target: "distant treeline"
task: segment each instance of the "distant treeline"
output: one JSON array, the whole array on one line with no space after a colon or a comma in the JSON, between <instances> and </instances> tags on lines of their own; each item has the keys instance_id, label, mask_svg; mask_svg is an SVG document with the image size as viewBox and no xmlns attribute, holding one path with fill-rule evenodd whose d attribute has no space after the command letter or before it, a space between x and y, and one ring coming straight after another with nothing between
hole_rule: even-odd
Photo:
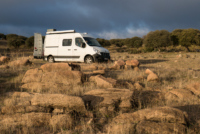
<instances>
[{"instance_id":1,"label":"distant treeline","mask_svg":"<svg viewBox=\"0 0 200 134\"><path fill-rule=\"evenodd\" d=\"M189 47L192 45L200 46L200 30L196 29L175 29L170 33L169 31L165 30L158 30L149 32L149 33L141 38L142 37L135 37L123 39L111 39L109 40L97 38L97 40L103 47L107 47L113 45L118 46L116 47L121 47L125 46L129 48L135 48L144 47L149 51L153 51L153 50L165 47L172 46L177 46L179 45L185 47L190 52ZM22 36L14 34L9 34L5 35L0 33L0 39L3 39L8 41L8 45L13 47L18 48L22 45L24 45L30 48L34 46L34 36L29 37L29 38Z\"/></svg>"},{"instance_id":2,"label":"distant treeline","mask_svg":"<svg viewBox=\"0 0 200 134\"><path fill-rule=\"evenodd\" d=\"M170 46L176 46L180 45L184 47L189 51L190 51L189 48L191 45L195 45L200 46L200 30L196 29L175 29L170 33L169 31L165 30L158 30L149 32L149 33L141 38L142 37L135 37L123 39L112 39L108 40L97 38L98 41L102 46L107 47L105 46L115 45L119 47L126 46L129 48L135 48L144 47L148 50L146 51L152 51L155 49L157 49Z\"/></svg>"}]
</instances>

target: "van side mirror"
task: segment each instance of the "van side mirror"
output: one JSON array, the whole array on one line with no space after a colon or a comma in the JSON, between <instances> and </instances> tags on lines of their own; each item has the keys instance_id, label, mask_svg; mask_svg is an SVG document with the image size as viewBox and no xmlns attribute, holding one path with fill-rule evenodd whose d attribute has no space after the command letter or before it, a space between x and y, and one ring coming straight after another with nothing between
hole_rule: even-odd
<instances>
[{"instance_id":1,"label":"van side mirror","mask_svg":"<svg viewBox=\"0 0 200 134\"><path fill-rule=\"evenodd\" d=\"M84 43L82 43L82 48L85 48L86 46L86 44Z\"/></svg>"}]
</instances>

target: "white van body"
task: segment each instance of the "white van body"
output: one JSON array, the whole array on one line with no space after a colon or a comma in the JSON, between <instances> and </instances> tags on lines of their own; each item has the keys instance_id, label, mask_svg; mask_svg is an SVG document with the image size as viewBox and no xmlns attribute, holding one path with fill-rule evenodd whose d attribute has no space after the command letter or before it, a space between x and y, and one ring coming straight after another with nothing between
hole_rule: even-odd
<instances>
[{"instance_id":1,"label":"white van body","mask_svg":"<svg viewBox=\"0 0 200 134\"><path fill-rule=\"evenodd\" d=\"M99 61L105 61L110 59L110 54L108 50L104 48L90 35L86 33L77 33L73 30L59 31L50 30L45 37L44 46L44 60L46 60L50 62L59 61L79 62L85 62L87 63Z\"/></svg>"}]
</instances>

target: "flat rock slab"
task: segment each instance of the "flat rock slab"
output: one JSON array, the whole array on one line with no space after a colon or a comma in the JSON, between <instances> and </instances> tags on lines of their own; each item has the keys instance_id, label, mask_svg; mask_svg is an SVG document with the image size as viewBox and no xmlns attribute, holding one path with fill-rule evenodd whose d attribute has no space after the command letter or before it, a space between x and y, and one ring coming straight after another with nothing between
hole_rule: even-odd
<instances>
[{"instance_id":1,"label":"flat rock slab","mask_svg":"<svg viewBox=\"0 0 200 134\"><path fill-rule=\"evenodd\" d=\"M66 108L64 109L68 111L72 111L74 110L80 112L84 112L86 111L84 103L82 99L82 98L74 96L71 96L59 94L36 94L31 100L31 105L46 107L59 108L59 107L64 108Z\"/></svg>"}]
</instances>

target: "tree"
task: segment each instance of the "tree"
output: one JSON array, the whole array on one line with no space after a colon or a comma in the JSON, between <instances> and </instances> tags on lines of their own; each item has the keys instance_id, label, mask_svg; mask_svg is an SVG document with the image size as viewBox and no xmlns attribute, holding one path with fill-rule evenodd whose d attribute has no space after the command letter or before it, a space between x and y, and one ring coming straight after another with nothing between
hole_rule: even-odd
<instances>
[{"instance_id":1,"label":"tree","mask_svg":"<svg viewBox=\"0 0 200 134\"><path fill-rule=\"evenodd\" d=\"M4 39L5 41L6 37L4 34L0 33L0 39Z\"/></svg>"},{"instance_id":2,"label":"tree","mask_svg":"<svg viewBox=\"0 0 200 134\"><path fill-rule=\"evenodd\" d=\"M18 35L16 34L7 34L6 36L6 40L8 40L18 37Z\"/></svg>"},{"instance_id":3,"label":"tree","mask_svg":"<svg viewBox=\"0 0 200 134\"><path fill-rule=\"evenodd\" d=\"M181 45L187 48L188 51L190 51L189 48L189 46L194 45L200 45L200 31L196 29L185 29L180 33L179 40L180 45Z\"/></svg>"},{"instance_id":4,"label":"tree","mask_svg":"<svg viewBox=\"0 0 200 134\"><path fill-rule=\"evenodd\" d=\"M171 45L170 34L167 30L157 30L153 32L149 32L146 36L144 40L144 43L147 48L149 48L154 49L152 48L166 47L170 45Z\"/></svg>"},{"instance_id":5,"label":"tree","mask_svg":"<svg viewBox=\"0 0 200 134\"><path fill-rule=\"evenodd\" d=\"M29 37L26 41L25 44L25 45L30 48L33 47L34 47L34 36Z\"/></svg>"},{"instance_id":6,"label":"tree","mask_svg":"<svg viewBox=\"0 0 200 134\"><path fill-rule=\"evenodd\" d=\"M125 41L124 41L127 46L131 48L137 48L142 46L143 40L142 38L138 37L134 37L130 39L128 38L129 39L125 39Z\"/></svg>"},{"instance_id":7,"label":"tree","mask_svg":"<svg viewBox=\"0 0 200 134\"><path fill-rule=\"evenodd\" d=\"M8 45L9 47L13 47L17 49L24 43L24 40L23 39L19 37L14 37L16 38L10 38L8 41Z\"/></svg>"},{"instance_id":8,"label":"tree","mask_svg":"<svg viewBox=\"0 0 200 134\"><path fill-rule=\"evenodd\" d=\"M111 45L109 41L110 40L107 40L98 38L96 39L103 47L110 46Z\"/></svg>"},{"instance_id":9,"label":"tree","mask_svg":"<svg viewBox=\"0 0 200 134\"><path fill-rule=\"evenodd\" d=\"M111 38L110 43L115 45L119 47L122 47L124 44L124 39L112 39Z\"/></svg>"},{"instance_id":10,"label":"tree","mask_svg":"<svg viewBox=\"0 0 200 134\"><path fill-rule=\"evenodd\" d=\"M172 45L174 45L175 46L180 44L179 41L181 33L183 30L181 29L176 29L171 32L171 37Z\"/></svg>"}]
</instances>

